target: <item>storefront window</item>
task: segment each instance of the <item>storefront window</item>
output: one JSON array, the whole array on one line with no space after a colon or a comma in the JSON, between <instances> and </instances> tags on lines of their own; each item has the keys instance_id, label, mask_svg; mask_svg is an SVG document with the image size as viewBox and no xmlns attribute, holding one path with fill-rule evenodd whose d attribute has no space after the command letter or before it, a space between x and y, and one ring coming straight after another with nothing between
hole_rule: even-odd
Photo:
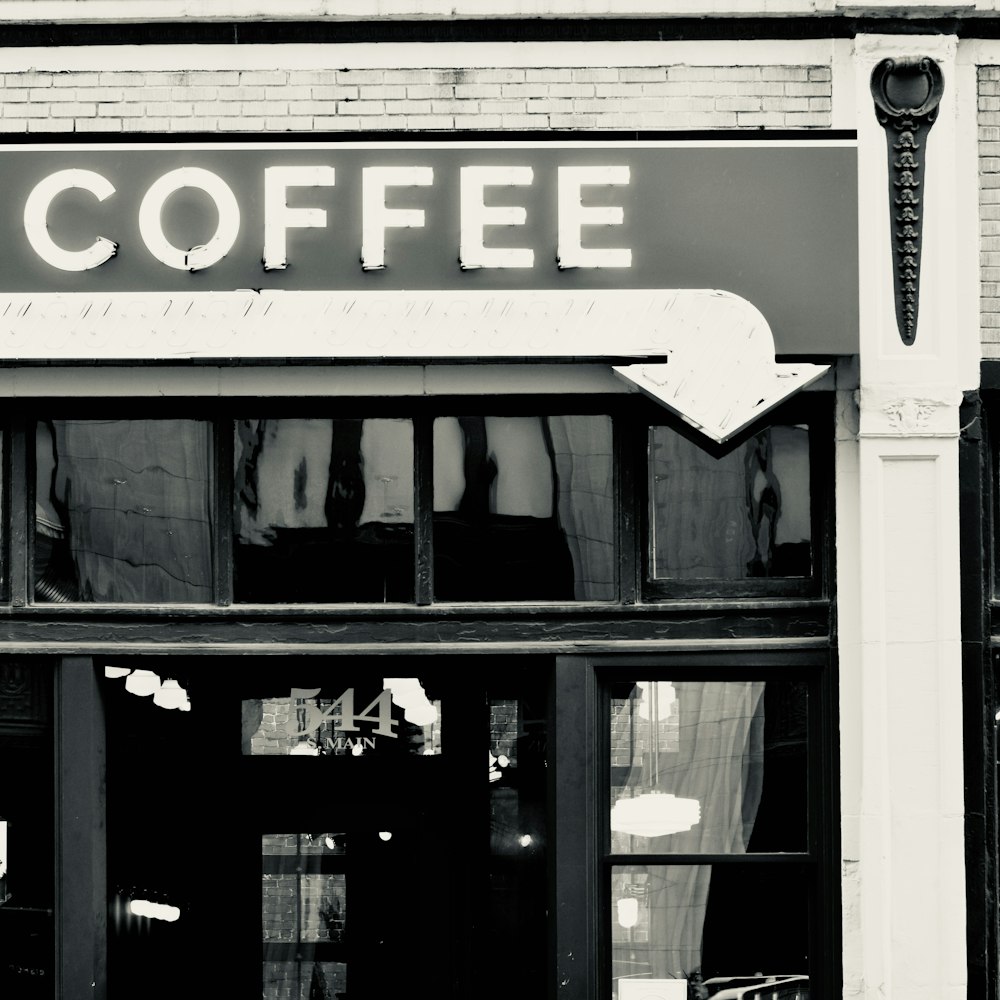
<instances>
[{"instance_id":1,"label":"storefront window","mask_svg":"<svg viewBox=\"0 0 1000 1000\"><path fill-rule=\"evenodd\" d=\"M237 420L235 430L235 597L240 602L409 602L414 597L414 473L412 421L399 419L268 419Z\"/></svg>"},{"instance_id":2,"label":"storefront window","mask_svg":"<svg viewBox=\"0 0 1000 1000\"><path fill-rule=\"evenodd\" d=\"M434 423L434 560L435 598L448 601L612 600L616 593L612 444L611 419L605 416L439 417Z\"/></svg>"},{"instance_id":3,"label":"storefront window","mask_svg":"<svg viewBox=\"0 0 1000 1000\"><path fill-rule=\"evenodd\" d=\"M765 577L809 577L813 568L810 485L810 437L807 425L773 425L721 457L714 456L667 426L650 427L648 441L649 511L649 575L653 581L732 580Z\"/></svg>"},{"instance_id":4,"label":"storefront window","mask_svg":"<svg viewBox=\"0 0 1000 1000\"><path fill-rule=\"evenodd\" d=\"M35 599L43 602L180 603L212 601L212 461L211 426L207 422L187 419L126 420L60 420L38 421L35 438Z\"/></svg>"},{"instance_id":5,"label":"storefront window","mask_svg":"<svg viewBox=\"0 0 1000 1000\"><path fill-rule=\"evenodd\" d=\"M776 679L657 679L612 685L609 694L609 878L611 914L612 994L615 1000L652 996L681 1000L731 995L725 990L764 985L783 1000L807 1000L809 994L810 910L807 764L808 760L808 685L804 680Z\"/></svg>"}]
</instances>

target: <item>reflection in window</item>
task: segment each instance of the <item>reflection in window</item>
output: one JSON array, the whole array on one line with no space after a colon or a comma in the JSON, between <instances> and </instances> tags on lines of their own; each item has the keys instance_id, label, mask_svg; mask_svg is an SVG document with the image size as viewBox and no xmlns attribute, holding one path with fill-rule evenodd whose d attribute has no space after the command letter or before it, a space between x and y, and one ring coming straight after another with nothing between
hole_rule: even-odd
<instances>
[{"instance_id":1,"label":"reflection in window","mask_svg":"<svg viewBox=\"0 0 1000 1000\"><path fill-rule=\"evenodd\" d=\"M434 560L435 597L442 600L612 600L616 592L613 535L614 523L611 420L603 416L499 417L440 417L434 424Z\"/></svg>"},{"instance_id":2,"label":"reflection in window","mask_svg":"<svg viewBox=\"0 0 1000 1000\"><path fill-rule=\"evenodd\" d=\"M263 954L263 1000L308 1000L346 995L347 877L343 857L346 853L346 835L341 833L298 834L267 834L262 837L262 874L261 899Z\"/></svg>"},{"instance_id":3,"label":"reflection in window","mask_svg":"<svg viewBox=\"0 0 1000 1000\"><path fill-rule=\"evenodd\" d=\"M235 422L235 598L241 602L404 602L413 600L413 422L399 419L252 419Z\"/></svg>"},{"instance_id":4,"label":"reflection in window","mask_svg":"<svg viewBox=\"0 0 1000 1000\"><path fill-rule=\"evenodd\" d=\"M796 865L615 865L611 871L612 979L614 1000L654 996L682 1000L717 996L747 1000L809 1000L808 957L808 910L804 871Z\"/></svg>"},{"instance_id":5,"label":"reflection in window","mask_svg":"<svg viewBox=\"0 0 1000 1000\"><path fill-rule=\"evenodd\" d=\"M650 681L614 687L610 706L611 756L610 821L613 853L726 853L805 851L807 847L806 692L804 683L788 680L769 681Z\"/></svg>"},{"instance_id":6,"label":"reflection in window","mask_svg":"<svg viewBox=\"0 0 1000 1000\"><path fill-rule=\"evenodd\" d=\"M207 602L212 599L211 428L207 422L181 419L159 420L55 420L36 424L35 597L41 601L152 602Z\"/></svg>"},{"instance_id":7,"label":"reflection in window","mask_svg":"<svg viewBox=\"0 0 1000 1000\"><path fill-rule=\"evenodd\" d=\"M809 435L807 426L776 425L762 432L723 457L715 458L668 427L652 427L649 433L650 572L653 580L740 579L752 577L805 577L811 573L811 520L809 478Z\"/></svg>"},{"instance_id":8,"label":"reflection in window","mask_svg":"<svg viewBox=\"0 0 1000 1000\"><path fill-rule=\"evenodd\" d=\"M548 773L546 767L546 679L536 671L511 671L489 685L490 766L489 781L490 837L488 916L482 962L491 971L481 982L480 991L486 999L539 996L546 971L546 943L548 939L546 857L546 793ZM492 947L502 941L505 953L516 956L516 961L494 962Z\"/></svg>"},{"instance_id":9,"label":"reflection in window","mask_svg":"<svg viewBox=\"0 0 1000 1000\"><path fill-rule=\"evenodd\" d=\"M429 756L441 753L441 703L418 677L384 677L377 683L363 683L347 687L331 684L326 687L288 687L288 694L259 698L247 698L242 701L242 746L244 755L368 756L415 755Z\"/></svg>"}]
</instances>

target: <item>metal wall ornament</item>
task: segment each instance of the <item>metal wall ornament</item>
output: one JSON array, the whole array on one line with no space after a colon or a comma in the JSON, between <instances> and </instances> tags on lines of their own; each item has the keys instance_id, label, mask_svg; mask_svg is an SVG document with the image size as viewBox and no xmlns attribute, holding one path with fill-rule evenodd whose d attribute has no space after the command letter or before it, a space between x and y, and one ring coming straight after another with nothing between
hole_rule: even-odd
<instances>
[{"instance_id":1,"label":"metal wall ornament","mask_svg":"<svg viewBox=\"0 0 1000 1000\"><path fill-rule=\"evenodd\" d=\"M921 242L924 202L926 147L929 131L935 120L944 88L943 75L937 62L929 57L906 57L899 59L884 59L875 66L871 76L871 90L878 120L886 132L887 139L891 244L893 248L893 279L897 328L904 344L911 346L916 338L918 315Z\"/></svg>"}]
</instances>

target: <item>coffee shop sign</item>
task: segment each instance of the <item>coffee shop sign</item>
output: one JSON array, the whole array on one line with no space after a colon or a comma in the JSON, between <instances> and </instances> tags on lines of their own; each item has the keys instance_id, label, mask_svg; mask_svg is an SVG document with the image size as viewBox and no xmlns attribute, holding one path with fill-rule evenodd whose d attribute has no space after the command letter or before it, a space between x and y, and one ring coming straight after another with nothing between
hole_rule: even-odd
<instances>
[{"instance_id":1,"label":"coffee shop sign","mask_svg":"<svg viewBox=\"0 0 1000 1000\"><path fill-rule=\"evenodd\" d=\"M232 188L217 172L200 167L181 167L160 175L146 190L139 205L138 225L141 238L150 255L167 267L182 271L203 271L225 258L237 242L241 224L240 204ZM458 201L460 224L459 266L464 270L534 267L534 249L497 244L495 227L525 226L528 215L523 205L491 203L490 188L529 188L534 180L533 167L523 165L469 165L459 170ZM559 165L557 172L557 263L560 268L629 268L632 264L632 249L584 246L586 226L622 226L625 217L622 205L588 204L587 188L629 185L629 165ZM83 249L63 245L49 232L60 194L75 189L90 193L100 204L113 198L117 188L101 171L72 167L52 172L34 186L24 203L23 224L29 244L40 259L60 271L79 272L100 267L120 251L115 236L95 235ZM301 195L289 200L289 191L306 188L334 188L338 178L333 165L282 165L263 168L263 266L266 271L284 270L288 265L287 237L290 229L327 229L330 220L325 208L300 204ZM386 231L426 227L426 209L417 207L392 207L386 200L392 188L432 187L435 181L433 166L364 166L361 179L362 219L360 266L367 272L386 268ZM218 222L213 236L196 247L178 247L164 234L163 215L172 196L183 189L195 189L207 195L217 211Z\"/></svg>"}]
</instances>

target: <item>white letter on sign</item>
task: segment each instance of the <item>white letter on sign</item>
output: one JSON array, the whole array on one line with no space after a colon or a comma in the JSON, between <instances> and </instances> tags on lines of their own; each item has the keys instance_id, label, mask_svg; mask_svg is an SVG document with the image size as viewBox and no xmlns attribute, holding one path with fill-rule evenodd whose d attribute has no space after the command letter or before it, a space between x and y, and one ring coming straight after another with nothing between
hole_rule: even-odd
<instances>
[{"instance_id":1,"label":"white letter on sign","mask_svg":"<svg viewBox=\"0 0 1000 1000\"><path fill-rule=\"evenodd\" d=\"M168 266L176 269L192 271L204 269L219 261L230 251L239 233L240 221L239 207L231 188L217 175L204 168L177 168L165 174L152 184L144 197L139 210L139 228L143 240L152 255ZM218 211L218 227L216 233L206 244L183 250L172 245L164 236L161 220L162 210L168 198L177 191L187 187L202 189L211 197Z\"/></svg>"},{"instance_id":2,"label":"white letter on sign","mask_svg":"<svg viewBox=\"0 0 1000 1000\"><path fill-rule=\"evenodd\" d=\"M390 227L397 228L419 228L425 226L425 212L420 209L392 209L385 205L385 192L387 186L430 186L433 182L433 169L429 167L364 167L363 172L362 195L363 230L361 260L363 270L376 270L385 268L385 229Z\"/></svg>"},{"instance_id":3,"label":"white letter on sign","mask_svg":"<svg viewBox=\"0 0 1000 1000\"><path fill-rule=\"evenodd\" d=\"M55 244L48 232L47 215L52 200L63 191L74 188L87 190L101 202L115 192L114 186L104 177L96 172L80 169L67 169L51 174L36 185L27 198L24 209L24 229L29 242L39 257L54 267L66 271L82 271L96 267L113 257L117 250L117 244L103 237L99 237L86 249L74 251L64 249Z\"/></svg>"},{"instance_id":4,"label":"white letter on sign","mask_svg":"<svg viewBox=\"0 0 1000 1000\"><path fill-rule=\"evenodd\" d=\"M631 249L585 248L581 246L581 227L585 225L621 225L625 217L621 206L584 206L581 202L581 187L589 185L628 185L630 178L629 166L559 166L558 171L558 238L557 261L559 269L582 267L631 267Z\"/></svg>"},{"instance_id":5,"label":"white letter on sign","mask_svg":"<svg viewBox=\"0 0 1000 1000\"><path fill-rule=\"evenodd\" d=\"M461 168L460 198L461 212L460 263L461 269L490 268L531 268L534 262L534 251L527 248L486 248L483 244L483 230L486 225L499 226L525 225L527 212L522 206L485 206L483 196L484 188L488 186L515 185L530 185L534 179L532 167L470 166Z\"/></svg>"},{"instance_id":6,"label":"white letter on sign","mask_svg":"<svg viewBox=\"0 0 1000 1000\"><path fill-rule=\"evenodd\" d=\"M291 228L325 228L327 224L327 210L316 208L290 208L287 203L287 189L294 186L305 187L334 186L335 182L335 168L331 166L285 166L264 168L265 204L264 244L263 265L265 270L275 270L287 268L286 229Z\"/></svg>"}]
</instances>

